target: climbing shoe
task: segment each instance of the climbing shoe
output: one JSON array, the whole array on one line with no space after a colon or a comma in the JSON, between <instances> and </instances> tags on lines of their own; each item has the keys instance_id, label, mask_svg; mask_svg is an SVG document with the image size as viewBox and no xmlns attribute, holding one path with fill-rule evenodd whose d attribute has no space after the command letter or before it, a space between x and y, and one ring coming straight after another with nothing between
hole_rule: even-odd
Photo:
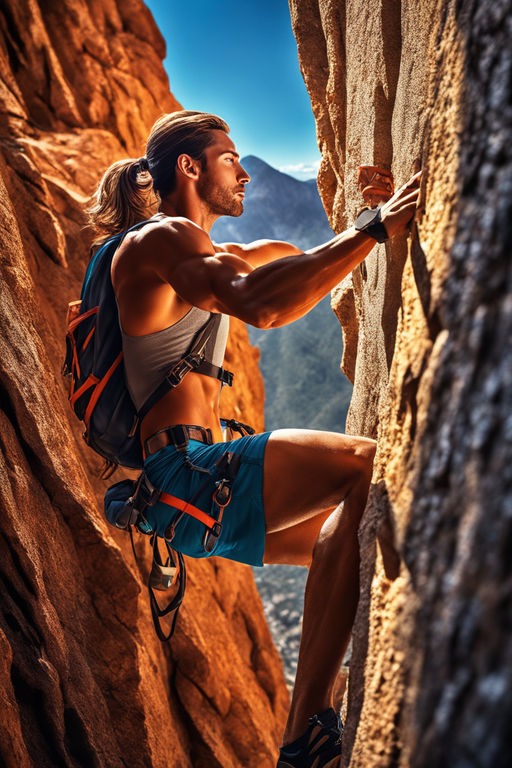
<instances>
[{"instance_id":1,"label":"climbing shoe","mask_svg":"<svg viewBox=\"0 0 512 768\"><path fill-rule=\"evenodd\" d=\"M309 719L309 726L306 732L296 740L280 748L280 756L276 768L338 768L341 751L342 725L340 718L333 709L329 708L323 712L314 716Z\"/></svg>"}]
</instances>

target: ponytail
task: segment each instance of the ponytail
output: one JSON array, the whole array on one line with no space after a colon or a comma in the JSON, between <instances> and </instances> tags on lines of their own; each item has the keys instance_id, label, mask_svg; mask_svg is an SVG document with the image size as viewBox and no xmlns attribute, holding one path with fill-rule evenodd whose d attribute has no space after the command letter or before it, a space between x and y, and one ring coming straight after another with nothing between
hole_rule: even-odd
<instances>
[{"instance_id":1,"label":"ponytail","mask_svg":"<svg viewBox=\"0 0 512 768\"><path fill-rule=\"evenodd\" d=\"M107 238L124 231L139 222L151 217L156 211L157 201L151 176L148 171L148 166L146 158L141 158L137 160L129 159L117 161L106 170L95 192L92 197L90 206L86 211L89 216L89 222L96 236L93 245L98 246Z\"/></svg>"}]
</instances>

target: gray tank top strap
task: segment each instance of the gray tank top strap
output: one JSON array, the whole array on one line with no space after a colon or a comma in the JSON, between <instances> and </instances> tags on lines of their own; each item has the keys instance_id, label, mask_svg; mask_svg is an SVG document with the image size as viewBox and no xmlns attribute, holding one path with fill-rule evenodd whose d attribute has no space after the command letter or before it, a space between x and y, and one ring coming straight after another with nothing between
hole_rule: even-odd
<instances>
[{"instance_id":1,"label":"gray tank top strap","mask_svg":"<svg viewBox=\"0 0 512 768\"><path fill-rule=\"evenodd\" d=\"M140 336L132 336L125 333L121 328L126 378L128 389L138 411L162 383L174 365L184 358L192 347L200 332L205 328L211 317L211 313L193 306L183 318L167 328L157 332ZM229 315L219 315L219 321L215 325L205 347L205 360L212 366L222 368L229 329Z\"/></svg>"}]
</instances>

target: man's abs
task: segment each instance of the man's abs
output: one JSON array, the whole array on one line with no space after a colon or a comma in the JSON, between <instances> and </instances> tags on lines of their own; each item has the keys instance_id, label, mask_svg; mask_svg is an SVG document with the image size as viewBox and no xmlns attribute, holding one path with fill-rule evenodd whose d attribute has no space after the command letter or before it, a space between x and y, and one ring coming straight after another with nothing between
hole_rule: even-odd
<instances>
[{"instance_id":1,"label":"man's abs","mask_svg":"<svg viewBox=\"0 0 512 768\"><path fill-rule=\"evenodd\" d=\"M219 381L211 377L196 373L189 372L177 388L167 393L149 412L142 421L141 428L141 437L142 443L158 430L176 424L188 424L201 426L211 429L214 441L218 442L223 440L218 404L221 385Z\"/></svg>"}]
</instances>

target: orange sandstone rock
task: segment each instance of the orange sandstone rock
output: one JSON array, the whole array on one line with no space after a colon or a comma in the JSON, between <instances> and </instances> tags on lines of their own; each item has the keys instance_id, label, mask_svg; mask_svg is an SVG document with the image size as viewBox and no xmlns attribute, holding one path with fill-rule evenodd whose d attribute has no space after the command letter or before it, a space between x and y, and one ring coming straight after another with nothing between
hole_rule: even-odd
<instances>
[{"instance_id":1,"label":"orange sandstone rock","mask_svg":"<svg viewBox=\"0 0 512 768\"><path fill-rule=\"evenodd\" d=\"M170 93L161 61L166 48L149 12L140 0L125 3L72 0L51 4L23 1L2 4L0 42L0 204L1 208L0 371L0 579L2 598L0 624L2 721L0 725L0 762L10 768L72 766L175 768L273 766L289 700L280 662L271 640L250 568L222 560L188 561L189 585L172 646L161 645L153 630L145 584L149 567L147 541L136 536L137 564L125 535L107 527L100 504L107 483L94 479L101 462L84 444L60 375L66 303L77 296L87 261L90 241L82 208L104 169L117 158L141 155L148 129L159 114L181 108ZM227 361L239 375L232 392L223 391L224 412L263 428L263 386L258 367L259 352L249 346L245 327L234 320Z\"/></svg>"}]
</instances>

